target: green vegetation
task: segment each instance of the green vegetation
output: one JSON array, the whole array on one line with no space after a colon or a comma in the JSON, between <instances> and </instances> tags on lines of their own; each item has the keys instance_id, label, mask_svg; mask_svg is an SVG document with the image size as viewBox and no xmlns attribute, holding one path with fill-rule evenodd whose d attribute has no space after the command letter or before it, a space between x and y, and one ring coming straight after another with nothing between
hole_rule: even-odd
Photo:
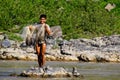
<instances>
[{"instance_id":1,"label":"green vegetation","mask_svg":"<svg viewBox=\"0 0 120 80\"><path fill-rule=\"evenodd\" d=\"M1 4L0 11L0 31L8 31L9 33L18 32L23 27L29 24L33 24L39 21L39 15L45 13L43 14L47 14L48 18L48 22L47 23L51 26L55 25L59 25L62 27L63 33L65 39L76 38L81 38L79 37L86 38L90 38L98 36L110 35L115 34L120 34L120 0L0 0L0 6ZM104 8L107 4L108 3L114 3L116 6L117 7L109 12L104 9ZM19 29L13 29L16 25L20 26Z\"/></svg>"},{"instance_id":2,"label":"green vegetation","mask_svg":"<svg viewBox=\"0 0 120 80\"><path fill-rule=\"evenodd\" d=\"M14 33L7 31L0 31L3 33L7 34L7 36L8 36L10 40L18 41L19 42L23 40L18 34L13 32Z\"/></svg>"},{"instance_id":3,"label":"green vegetation","mask_svg":"<svg viewBox=\"0 0 120 80\"><path fill-rule=\"evenodd\" d=\"M11 34L8 36L10 40L18 41L22 41L22 38L19 36L13 33L9 33Z\"/></svg>"}]
</instances>

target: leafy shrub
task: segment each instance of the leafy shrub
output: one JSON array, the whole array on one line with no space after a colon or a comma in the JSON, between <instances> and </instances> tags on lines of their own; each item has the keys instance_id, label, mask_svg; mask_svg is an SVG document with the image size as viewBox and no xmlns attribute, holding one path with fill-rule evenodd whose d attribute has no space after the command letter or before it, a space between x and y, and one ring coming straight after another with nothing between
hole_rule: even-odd
<instances>
[{"instance_id":1,"label":"leafy shrub","mask_svg":"<svg viewBox=\"0 0 120 80\"><path fill-rule=\"evenodd\" d=\"M31 24L33 24L39 21L39 15L45 13L43 14L47 14L48 18L48 22L47 23L51 26L55 25L59 25L62 26L63 34L65 39L75 38L84 37L89 38L99 36L116 34L120 34L120 13L120 0L33 0L2 0L0 3L1 7L0 8L0 31L4 30L7 31L13 32L17 32L19 31L11 30L16 25L21 26L20 29L26 25ZM117 7L110 12L106 11L104 8L107 4L108 3L115 3Z\"/></svg>"}]
</instances>

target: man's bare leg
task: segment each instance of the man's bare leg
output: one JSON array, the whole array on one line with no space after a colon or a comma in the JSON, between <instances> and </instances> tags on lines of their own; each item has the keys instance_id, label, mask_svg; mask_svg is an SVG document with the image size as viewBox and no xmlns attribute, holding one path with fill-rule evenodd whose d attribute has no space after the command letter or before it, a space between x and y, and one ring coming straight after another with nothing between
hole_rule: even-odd
<instances>
[{"instance_id":1,"label":"man's bare leg","mask_svg":"<svg viewBox=\"0 0 120 80\"><path fill-rule=\"evenodd\" d=\"M37 44L36 45L36 50L38 57L38 62L40 68L41 66L41 55L40 54L41 50L41 46Z\"/></svg>"},{"instance_id":2,"label":"man's bare leg","mask_svg":"<svg viewBox=\"0 0 120 80\"><path fill-rule=\"evenodd\" d=\"M37 43L36 47L36 51L38 55L38 59L39 69L40 72L44 73L43 67L45 64L45 57L46 45L45 43L38 45Z\"/></svg>"},{"instance_id":3,"label":"man's bare leg","mask_svg":"<svg viewBox=\"0 0 120 80\"><path fill-rule=\"evenodd\" d=\"M42 45L41 55L42 53L42 68L45 64L45 56L46 48L46 44L44 42Z\"/></svg>"}]
</instances>

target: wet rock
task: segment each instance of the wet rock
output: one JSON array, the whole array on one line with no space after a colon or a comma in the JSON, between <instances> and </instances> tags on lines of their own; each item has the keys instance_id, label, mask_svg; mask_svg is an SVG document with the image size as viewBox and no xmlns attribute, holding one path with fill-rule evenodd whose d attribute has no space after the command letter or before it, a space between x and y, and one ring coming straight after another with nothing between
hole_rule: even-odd
<instances>
[{"instance_id":1,"label":"wet rock","mask_svg":"<svg viewBox=\"0 0 120 80\"><path fill-rule=\"evenodd\" d=\"M89 62L90 61L94 61L95 63L96 59L96 58L94 54L90 53L83 53L82 55L81 53L79 57L78 55L79 60Z\"/></svg>"},{"instance_id":2,"label":"wet rock","mask_svg":"<svg viewBox=\"0 0 120 80\"><path fill-rule=\"evenodd\" d=\"M73 67L72 74L77 77L80 76L80 72L79 74L76 67Z\"/></svg>"},{"instance_id":3,"label":"wet rock","mask_svg":"<svg viewBox=\"0 0 120 80\"><path fill-rule=\"evenodd\" d=\"M53 69L52 67L47 66L47 67L43 69L45 70L43 74L41 71L40 73L39 68L35 67L36 68L32 68L26 71L23 71L20 75L20 76L27 77L41 77L45 78L56 77L78 77L82 76L78 73L76 68L74 68L74 72L70 72L66 70L66 69L62 67L58 67Z\"/></svg>"}]
</instances>

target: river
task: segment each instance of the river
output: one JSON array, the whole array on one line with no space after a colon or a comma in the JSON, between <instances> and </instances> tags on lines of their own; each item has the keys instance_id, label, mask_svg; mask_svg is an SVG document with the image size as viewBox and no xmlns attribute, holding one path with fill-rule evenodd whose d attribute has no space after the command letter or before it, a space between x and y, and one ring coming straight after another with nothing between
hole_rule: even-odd
<instances>
[{"instance_id":1,"label":"river","mask_svg":"<svg viewBox=\"0 0 120 80\"><path fill-rule=\"evenodd\" d=\"M53 61L48 61L47 60L46 65L48 65L54 68L55 67L64 67L68 69L70 71L73 69L71 68L75 66L76 67L77 67L78 72L85 77L83 78L30 78L22 77L18 77L8 76L12 73L20 74L23 71L28 69L33 66L38 66L37 61L17 61L1 60L0 63L0 80L120 80L120 63L95 63L89 62L91 63L85 62L69 62Z\"/></svg>"}]
</instances>

